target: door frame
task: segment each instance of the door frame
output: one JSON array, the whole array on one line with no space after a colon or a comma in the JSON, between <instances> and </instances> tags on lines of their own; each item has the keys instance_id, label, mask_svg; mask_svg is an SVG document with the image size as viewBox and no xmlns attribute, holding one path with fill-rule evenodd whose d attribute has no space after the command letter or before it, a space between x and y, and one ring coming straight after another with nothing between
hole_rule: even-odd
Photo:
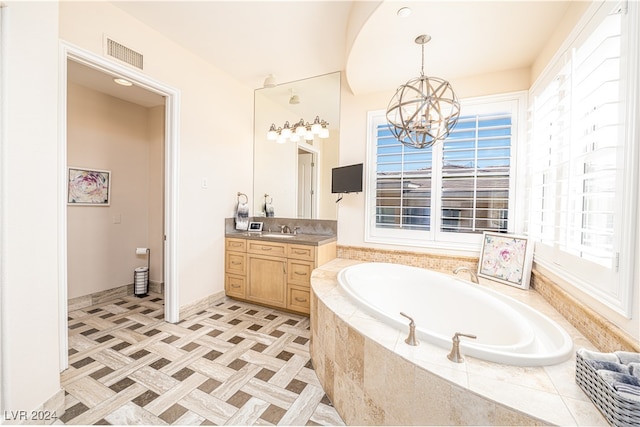
<instances>
[{"instance_id":1,"label":"door frame","mask_svg":"<svg viewBox=\"0 0 640 427\"><path fill-rule=\"evenodd\" d=\"M108 74L116 74L125 78L137 85L165 97L165 125L164 204L164 311L165 321L176 324L179 320L179 314L177 260L178 199L180 91L127 66L78 47L64 41L60 41L59 58L59 98L60 102L58 148L59 191L58 204L58 264L60 352L60 371L68 369L68 314L67 263L68 259L67 246L67 205L66 201L67 181L67 60L71 59L82 64Z\"/></svg>"},{"instance_id":2,"label":"door frame","mask_svg":"<svg viewBox=\"0 0 640 427\"><path fill-rule=\"evenodd\" d=\"M320 169L319 165L321 161L321 157L319 149L306 143L298 142L296 148L296 176L298 179L296 186L295 199L296 197L295 208L297 214L299 199L298 201L299 190L298 186L299 180L299 171L298 167L299 151L300 150L307 152L313 155L313 160L314 164L313 169L313 178L312 188L313 192L312 201L312 214L310 219L318 219L319 215L319 194L320 178L319 173Z\"/></svg>"}]
</instances>

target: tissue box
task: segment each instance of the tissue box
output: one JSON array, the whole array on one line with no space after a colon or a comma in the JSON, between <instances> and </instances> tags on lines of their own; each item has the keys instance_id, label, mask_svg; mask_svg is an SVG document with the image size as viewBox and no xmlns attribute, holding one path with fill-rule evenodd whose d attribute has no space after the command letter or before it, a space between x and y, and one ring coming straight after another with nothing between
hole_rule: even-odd
<instances>
[{"instance_id":1,"label":"tissue box","mask_svg":"<svg viewBox=\"0 0 640 427\"><path fill-rule=\"evenodd\" d=\"M617 427L636 427L640 425L640 403L633 401L621 396L584 360L580 354L576 354L576 382L600 411L611 425Z\"/></svg>"}]
</instances>

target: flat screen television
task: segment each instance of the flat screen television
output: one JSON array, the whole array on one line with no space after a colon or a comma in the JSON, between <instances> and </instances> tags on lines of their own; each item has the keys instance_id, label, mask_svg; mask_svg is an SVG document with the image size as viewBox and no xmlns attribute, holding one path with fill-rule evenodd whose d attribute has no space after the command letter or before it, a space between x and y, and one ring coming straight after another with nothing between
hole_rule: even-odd
<instances>
[{"instance_id":1,"label":"flat screen television","mask_svg":"<svg viewBox=\"0 0 640 427\"><path fill-rule=\"evenodd\" d=\"M363 180L363 163L362 163L339 167L332 169L332 176L331 189L332 193L341 193L362 192Z\"/></svg>"}]
</instances>

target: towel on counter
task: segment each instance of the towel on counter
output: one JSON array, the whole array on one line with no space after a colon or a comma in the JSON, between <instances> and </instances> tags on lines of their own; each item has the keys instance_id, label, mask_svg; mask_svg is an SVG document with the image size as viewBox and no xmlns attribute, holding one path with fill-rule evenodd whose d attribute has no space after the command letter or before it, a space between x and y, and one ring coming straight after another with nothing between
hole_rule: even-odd
<instances>
[{"instance_id":1,"label":"towel on counter","mask_svg":"<svg viewBox=\"0 0 640 427\"><path fill-rule=\"evenodd\" d=\"M614 362L604 361L600 360L588 359L584 361L589 364L595 370L604 370L626 374L631 375L629 366Z\"/></svg>"},{"instance_id":2,"label":"towel on counter","mask_svg":"<svg viewBox=\"0 0 640 427\"><path fill-rule=\"evenodd\" d=\"M592 351L582 348L577 351L585 360L593 360L611 362L616 363L620 363L620 360L616 354L610 353L603 353L595 351Z\"/></svg>"},{"instance_id":3,"label":"towel on counter","mask_svg":"<svg viewBox=\"0 0 640 427\"><path fill-rule=\"evenodd\" d=\"M623 351L616 351L614 353L622 364L636 363L640 363L640 353L631 352Z\"/></svg>"},{"instance_id":4,"label":"towel on counter","mask_svg":"<svg viewBox=\"0 0 640 427\"><path fill-rule=\"evenodd\" d=\"M247 230L249 221L249 208L248 203L238 201L235 218L235 225L236 229L241 230Z\"/></svg>"}]
</instances>

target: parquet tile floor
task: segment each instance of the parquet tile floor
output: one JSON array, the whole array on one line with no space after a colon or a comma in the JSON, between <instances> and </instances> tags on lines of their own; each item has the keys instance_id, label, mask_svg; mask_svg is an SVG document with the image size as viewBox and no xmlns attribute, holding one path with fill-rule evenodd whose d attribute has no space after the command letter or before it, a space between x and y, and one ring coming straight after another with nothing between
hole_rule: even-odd
<instances>
[{"instance_id":1,"label":"parquet tile floor","mask_svg":"<svg viewBox=\"0 0 640 427\"><path fill-rule=\"evenodd\" d=\"M69 312L69 368L60 375L65 392L65 412L57 424L172 425L345 425L324 393L312 368L308 349L309 331L309 318L231 300L225 300L176 324L164 322L163 299L158 295L152 294L144 298L126 297Z\"/></svg>"}]
</instances>

